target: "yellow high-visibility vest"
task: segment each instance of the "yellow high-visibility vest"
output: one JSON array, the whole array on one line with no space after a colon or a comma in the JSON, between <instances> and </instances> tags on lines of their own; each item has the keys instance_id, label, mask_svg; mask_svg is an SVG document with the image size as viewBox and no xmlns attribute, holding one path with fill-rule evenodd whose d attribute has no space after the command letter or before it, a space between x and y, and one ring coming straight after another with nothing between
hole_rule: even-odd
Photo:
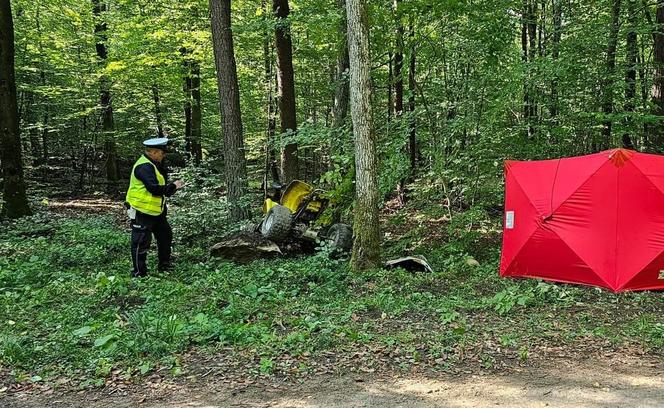
<instances>
[{"instance_id":1,"label":"yellow high-visibility vest","mask_svg":"<svg viewBox=\"0 0 664 408\"><path fill-rule=\"evenodd\" d=\"M126 201L135 209L145 214L155 216L159 215L163 212L165 203L165 197L161 196L155 196L148 191L144 183L135 176L135 171L136 167L147 162L154 167L156 176L160 186L165 186L165 178L151 161L142 155L133 166L131 174L129 188L126 195Z\"/></svg>"}]
</instances>

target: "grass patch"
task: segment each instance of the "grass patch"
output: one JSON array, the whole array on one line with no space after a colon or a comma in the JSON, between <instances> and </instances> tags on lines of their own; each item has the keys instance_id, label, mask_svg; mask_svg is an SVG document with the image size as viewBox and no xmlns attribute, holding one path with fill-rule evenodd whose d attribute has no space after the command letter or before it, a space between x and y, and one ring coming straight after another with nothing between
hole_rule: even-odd
<instances>
[{"instance_id":1,"label":"grass patch","mask_svg":"<svg viewBox=\"0 0 664 408\"><path fill-rule=\"evenodd\" d=\"M533 345L548 344L573 348L588 341L609 341L615 346L635 344L658 352L664 345L664 324L661 316L664 305L660 293L633 293L613 294L596 289L524 280L501 279L497 276L498 248L486 248L477 242L482 238L474 229L470 238L451 235L448 241L417 250L426 254L436 272L432 274L377 270L356 274L350 272L346 261L331 259L323 252L307 258L259 261L243 267L208 257L205 246L181 242L175 247L176 267L172 273L135 280L130 278L129 235L110 217L74 217L45 213L0 227L0 364L20 380L64 375L83 379L82 384L102 384L107 377L119 371L129 376L145 374L158 367L170 369L173 374L181 373L181 355L194 347L211 355L224 347L256 353L255 370L266 375L275 372L281 355L315 356L326 351L345 353L365 347L382 347L405 356L398 366L430 361L447 368L460 363L467 354L480 347L477 357L485 369L496 365L496 350L508 350L524 361L532 354ZM466 261L471 255L479 260L479 266L471 266ZM464 218L475 225L479 225L477 214ZM184 226L174 219L176 231ZM393 223L402 228L403 219Z\"/></svg>"}]
</instances>

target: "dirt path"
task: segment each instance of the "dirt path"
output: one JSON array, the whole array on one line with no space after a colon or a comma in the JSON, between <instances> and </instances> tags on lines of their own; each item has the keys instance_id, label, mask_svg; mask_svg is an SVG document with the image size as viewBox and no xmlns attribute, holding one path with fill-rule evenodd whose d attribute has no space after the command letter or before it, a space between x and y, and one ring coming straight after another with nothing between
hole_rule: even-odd
<instances>
[{"instance_id":1,"label":"dirt path","mask_svg":"<svg viewBox=\"0 0 664 408\"><path fill-rule=\"evenodd\" d=\"M194 407L207 408L236 407L310 408L321 407L339 408L354 407L404 407L408 408L441 407L622 407L664 407L664 363L651 357L603 361L592 360L581 362L558 361L548 367L532 367L511 370L507 373L479 375L467 374L462 376L444 375L429 377L408 374L363 377L347 375L341 377L327 376L309 379L299 384L276 383L256 384L234 389L227 384L217 382L212 378L190 384L162 384L145 385L128 392L108 390L45 396L17 394L0 398L0 405L7 408L22 407L135 407L158 408Z\"/></svg>"}]
</instances>

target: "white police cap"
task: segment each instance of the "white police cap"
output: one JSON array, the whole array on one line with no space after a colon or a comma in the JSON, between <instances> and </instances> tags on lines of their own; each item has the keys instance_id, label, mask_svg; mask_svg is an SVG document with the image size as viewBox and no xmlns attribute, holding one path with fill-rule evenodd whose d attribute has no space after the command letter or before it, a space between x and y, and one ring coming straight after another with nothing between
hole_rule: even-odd
<instances>
[{"instance_id":1,"label":"white police cap","mask_svg":"<svg viewBox=\"0 0 664 408\"><path fill-rule=\"evenodd\" d=\"M144 146L148 147L165 149L167 147L169 140L168 138L152 138L144 141L143 144Z\"/></svg>"}]
</instances>

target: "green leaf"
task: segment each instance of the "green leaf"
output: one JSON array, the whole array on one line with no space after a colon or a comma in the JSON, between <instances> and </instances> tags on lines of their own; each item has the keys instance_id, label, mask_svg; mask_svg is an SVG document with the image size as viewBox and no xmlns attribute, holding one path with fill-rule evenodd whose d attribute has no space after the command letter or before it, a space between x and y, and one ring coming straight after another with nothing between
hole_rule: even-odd
<instances>
[{"instance_id":1,"label":"green leaf","mask_svg":"<svg viewBox=\"0 0 664 408\"><path fill-rule=\"evenodd\" d=\"M94 343L94 347L102 347L104 346L115 337L113 334L112 334L99 338L97 338Z\"/></svg>"},{"instance_id":2,"label":"green leaf","mask_svg":"<svg viewBox=\"0 0 664 408\"><path fill-rule=\"evenodd\" d=\"M82 337L88 334L93 330L92 327L88 326L84 326L80 328L74 331L73 330L73 334L77 336Z\"/></svg>"},{"instance_id":3,"label":"green leaf","mask_svg":"<svg viewBox=\"0 0 664 408\"><path fill-rule=\"evenodd\" d=\"M151 370L152 366L150 362L147 362L139 366L139 368L141 375L143 375L147 373L147 372Z\"/></svg>"}]
</instances>

